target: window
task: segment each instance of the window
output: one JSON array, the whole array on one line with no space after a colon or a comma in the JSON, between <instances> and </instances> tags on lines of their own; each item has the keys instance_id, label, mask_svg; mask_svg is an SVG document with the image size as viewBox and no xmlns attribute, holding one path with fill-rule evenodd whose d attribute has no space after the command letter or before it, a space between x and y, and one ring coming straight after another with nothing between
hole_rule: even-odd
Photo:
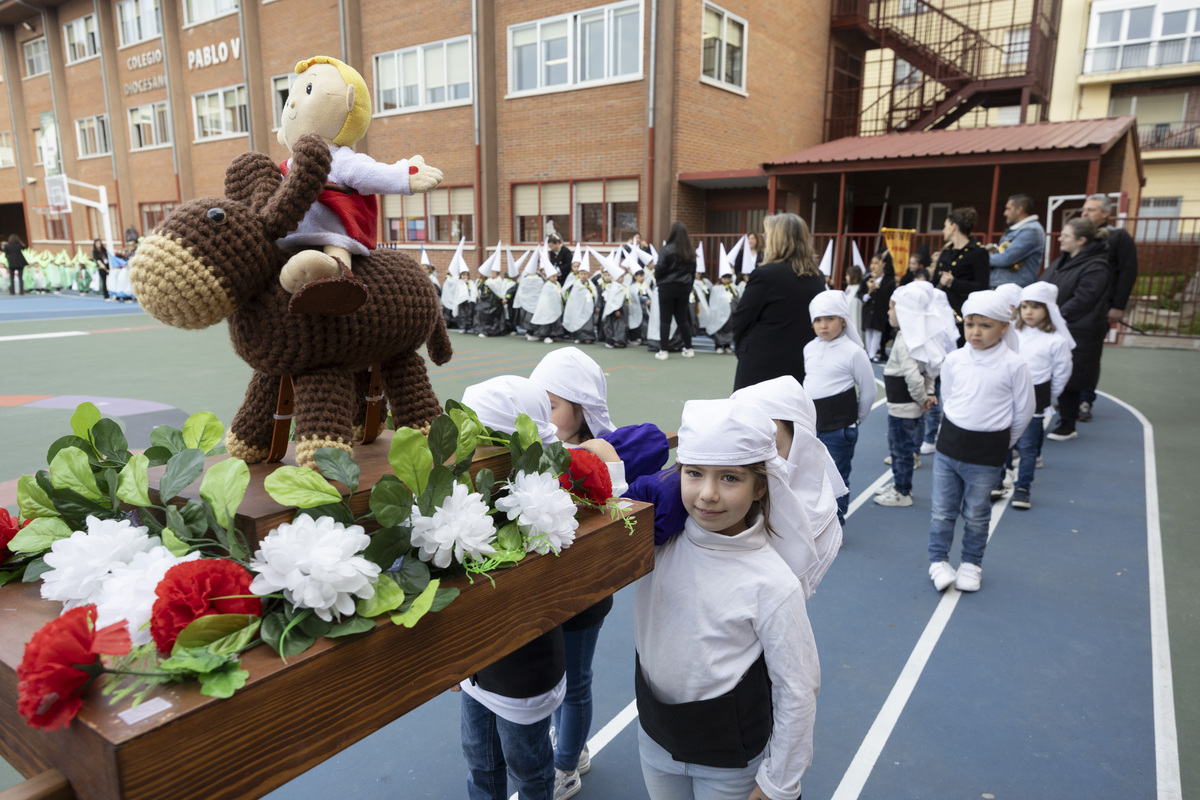
<instances>
[{"instance_id":1,"label":"window","mask_svg":"<svg viewBox=\"0 0 1200 800\"><path fill-rule=\"evenodd\" d=\"M281 125L283 112L292 86L298 76L294 73L286 75L277 76L272 79L272 96L274 111L273 122L277 130Z\"/></svg>"},{"instance_id":2,"label":"window","mask_svg":"<svg viewBox=\"0 0 1200 800\"><path fill-rule=\"evenodd\" d=\"M45 37L41 37L24 43L23 47L26 71L26 77L31 77L49 72L49 59L47 45Z\"/></svg>"},{"instance_id":3,"label":"window","mask_svg":"<svg viewBox=\"0 0 1200 800\"><path fill-rule=\"evenodd\" d=\"M1004 66L1024 66L1028 60L1029 48L1029 39L1030 29L1025 27L1007 30L1004 52Z\"/></svg>"},{"instance_id":4,"label":"window","mask_svg":"<svg viewBox=\"0 0 1200 800\"><path fill-rule=\"evenodd\" d=\"M385 239L391 242L424 242L428 240L426 225L426 206L424 193L414 195L384 195L383 200L383 214L385 222Z\"/></svg>"},{"instance_id":5,"label":"window","mask_svg":"<svg viewBox=\"0 0 1200 800\"><path fill-rule=\"evenodd\" d=\"M622 2L562 16L548 18L509 27L509 92L514 93L567 89L640 76L642 53L642 7L640 2Z\"/></svg>"},{"instance_id":6,"label":"window","mask_svg":"<svg viewBox=\"0 0 1200 800\"><path fill-rule=\"evenodd\" d=\"M929 206L929 213L927 223L927 232L934 233L940 233L944 225L946 219L950 214L952 207L950 203L931 203Z\"/></svg>"},{"instance_id":7,"label":"window","mask_svg":"<svg viewBox=\"0 0 1200 800\"><path fill-rule=\"evenodd\" d=\"M1136 8L1101 13L1096 16L1094 41L1096 45L1110 45L1095 47L1090 53L1090 61L1084 65L1086 73L1144 68L1152 65L1152 37L1155 20L1155 6L1143 6ZM1183 42L1169 44L1165 52L1160 51L1158 58L1160 63L1179 63L1183 52Z\"/></svg>"},{"instance_id":8,"label":"window","mask_svg":"<svg viewBox=\"0 0 1200 800\"><path fill-rule=\"evenodd\" d=\"M105 236L100 212L96 208L86 207L88 227L88 238L93 240L98 238L103 240ZM116 204L109 204L110 236L115 244L119 245L122 240L120 230L118 208Z\"/></svg>"},{"instance_id":9,"label":"window","mask_svg":"<svg viewBox=\"0 0 1200 800\"><path fill-rule=\"evenodd\" d=\"M111 153L111 148L107 115L98 115L76 120L76 130L80 157L87 157Z\"/></svg>"},{"instance_id":10,"label":"window","mask_svg":"<svg viewBox=\"0 0 1200 800\"><path fill-rule=\"evenodd\" d=\"M898 57L895 60L893 82L896 87L912 88L916 87L921 84L921 72L908 62Z\"/></svg>"},{"instance_id":11,"label":"window","mask_svg":"<svg viewBox=\"0 0 1200 800\"><path fill-rule=\"evenodd\" d=\"M0 132L0 168L15 166L15 155L13 137L10 131Z\"/></svg>"},{"instance_id":12,"label":"window","mask_svg":"<svg viewBox=\"0 0 1200 800\"><path fill-rule=\"evenodd\" d=\"M593 244L623 242L638 229L638 209L639 183L637 178L623 178L532 184L517 184L513 186L514 240L525 242L540 242L553 231L566 240L582 241Z\"/></svg>"},{"instance_id":13,"label":"window","mask_svg":"<svg viewBox=\"0 0 1200 800\"><path fill-rule=\"evenodd\" d=\"M1180 215L1182 197L1143 197L1140 202L1139 216L1143 218L1138 224L1137 237L1139 241L1170 241L1178 238L1178 230L1179 224L1176 220Z\"/></svg>"},{"instance_id":14,"label":"window","mask_svg":"<svg viewBox=\"0 0 1200 800\"><path fill-rule=\"evenodd\" d=\"M161 36L162 28L160 0L123 0L116 5L118 28L121 47Z\"/></svg>"},{"instance_id":15,"label":"window","mask_svg":"<svg viewBox=\"0 0 1200 800\"><path fill-rule=\"evenodd\" d=\"M470 36L375 55L375 105L378 112L413 110L469 103L471 99L471 59Z\"/></svg>"},{"instance_id":16,"label":"window","mask_svg":"<svg viewBox=\"0 0 1200 800\"><path fill-rule=\"evenodd\" d=\"M45 223L45 235L47 240L58 241L66 241L67 237L64 216L60 214L54 213L52 214L47 214L42 217Z\"/></svg>"},{"instance_id":17,"label":"window","mask_svg":"<svg viewBox=\"0 0 1200 800\"><path fill-rule=\"evenodd\" d=\"M899 218L898 228L909 230L919 230L921 211L921 204L914 204L912 205L900 205L898 210Z\"/></svg>"},{"instance_id":18,"label":"window","mask_svg":"<svg viewBox=\"0 0 1200 800\"><path fill-rule=\"evenodd\" d=\"M66 62L70 64L97 55L99 51L99 39L94 15L87 15L64 25L64 39L66 50Z\"/></svg>"},{"instance_id":19,"label":"window","mask_svg":"<svg viewBox=\"0 0 1200 800\"><path fill-rule=\"evenodd\" d=\"M1004 106L996 109L996 125L1003 126L1017 125L1021 124L1021 106Z\"/></svg>"},{"instance_id":20,"label":"window","mask_svg":"<svg viewBox=\"0 0 1200 800\"><path fill-rule=\"evenodd\" d=\"M707 3L704 7L702 39L702 77L740 89L745 89L744 63L745 55L746 21Z\"/></svg>"},{"instance_id":21,"label":"window","mask_svg":"<svg viewBox=\"0 0 1200 800\"><path fill-rule=\"evenodd\" d=\"M470 186L456 188L439 188L427 193L429 221L429 240L456 243L464 237L469 241L474 241L474 189Z\"/></svg>"},{"instance_id":22,"label":"window","mask_svg":"<svg viewBox=\"0 0 1200 800\"><path fill-rule=\"evenodd\" d=\"M166 101L129 108L130 144L131 150L139 150L171 143L169 112Z\"/></svg>"},{"instance_id":23,"label":"window","mask_svg":"<svg viewBox=\"0 0 1200 800\"><path fill-rule=\"evenodd\" d=\"M161 224L176 206L176 202L165 202L163 203L146 203L140 204L139 208L142 224L143 235L147 235L156 227Z\"/></svg>"},{"instance_id":24,"label":"window","mask_svg":"<svg viewBox=\"0 0 1200 800\"><path fill-rule=\"evenodd\" d=\"M211 92L193 95L194 117L196 136L198 140L231 136L248 132L249 128L247 93L244 84Z\"/></svg>"},{"instance_id":25,"label":"window","mask_svg":"<svg viewBox=\"0 0 1200 800\"><path fill-rule=\"evenodd\" d=\"M235 12L239 9L239 0L184 0L185 24L189 25L209 20Z\"/></svg>"}]
</instances>

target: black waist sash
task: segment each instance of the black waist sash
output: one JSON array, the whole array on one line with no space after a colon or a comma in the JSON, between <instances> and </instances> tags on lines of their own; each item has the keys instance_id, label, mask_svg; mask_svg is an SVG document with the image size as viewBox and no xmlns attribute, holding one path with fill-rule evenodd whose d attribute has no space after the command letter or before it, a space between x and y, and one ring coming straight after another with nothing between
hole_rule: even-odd
<instances>
[{"instance_id":1,"label":"black waist sash","mask_svg":"<svg viewBox=\"0 0 1200 800\"><path fill-rule=\"evenodd\" d=\"M845 428L856 424L858 411L858 400L855 388L853 386L840 393L827 397L813 400L817 416L817 431L826 432Z\"/></svg>"},{"instance_id":2,"label":"black waist sash","mask_svg":"<svg viewBox=\"0 0 1200 800\"><path fill-rule=\"evenodd\" d=\"M562 627L556 627L491 665L480 670L471 677L472 683L492 693L511 698L525 698L536 697L553 689L564 675L566 661Z\"/></svg>"},{"instance_id":3,"label":"black waist sash","mask_svg":"<svg viewBox=\"0 0 1200 800\"><path fill-rule=\"evenodd\" d=\"M640 722L647 734L678 762L728 769L743 768L764 749L770 737L773 725L771 686L764 655L760 655L734 689L716 698L677 704L658 701L643 677L639 658L635 655L635 693Z\"/></svg>"},{"instance_id":4,"label":"black waist sash","mask_svg":"<svg viewBox=\"0 0 1200 800\"><path fill-rule=\"evenodd\" d=\"M887 402L897 404L912 403L916 402L908 388L907 380L901 375L886 375L885 373L884 378L886 398Z\"/></svg>"},{"instance_id":5,"label":"black waist sash","mask_svg":"<svg viewBox=\"0 0 1200 800\"><path fill-rule=\"evenodd\" d=\"M942 423L938 436L936 446L937 452L957 461L988 466L1004 466L1009 445L1010 429L984 432L966 430L954 424L947 416L943 415Z\"/></svg>"},{"instance_id":6,"label":"black waist sash","mask_svg":"<svg viewBox=\"0 0 1200 800\"><path fill-rule=\"evenodd\" d=\"M1051 404L1051 382L1047 381L1034 386L1035 392L1035 403L1036 413L1043 413Z\"/></svg>"}]
</instances>

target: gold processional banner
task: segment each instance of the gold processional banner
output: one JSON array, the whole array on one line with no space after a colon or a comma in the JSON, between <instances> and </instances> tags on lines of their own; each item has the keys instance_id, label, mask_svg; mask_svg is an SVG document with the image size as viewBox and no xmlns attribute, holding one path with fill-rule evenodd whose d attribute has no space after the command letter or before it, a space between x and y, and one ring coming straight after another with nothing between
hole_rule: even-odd
<instances>
[{"instance_id":1,"label":"gold processional banner","mask_svg":"<svg viewBox=\"0 0 1200 800\"><path fill-rule=\"evenodd\" d=\"M911 253L912 236L917 232L912 229L894 229L885 227L881 229L887 249L891 253L895 274L898 279L906 274Z\"/></svg>"}]
</instances>

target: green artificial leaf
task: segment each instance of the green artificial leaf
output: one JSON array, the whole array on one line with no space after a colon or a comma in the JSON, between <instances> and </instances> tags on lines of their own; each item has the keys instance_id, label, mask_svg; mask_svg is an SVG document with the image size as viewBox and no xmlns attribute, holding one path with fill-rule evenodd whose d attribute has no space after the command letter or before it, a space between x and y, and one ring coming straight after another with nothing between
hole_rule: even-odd
<instances>
[{"instance_id":1,"label":"green artificial leaf","mask_svg":"<svg viewBox=\"0 0 1200 800\"><path fill-rule=\"evenodd\" d=\"M539 471L548 473L555 476L563 474L569 470L571 458L569 450L559 442L555 442L545 447L539 462Z\"/></svg>"},{"instance_id":2,"label":"green artificial leaf","mask_svg":"<svg viewBox=\"0 0 1200 800\"><path fill-rule=\"evenodd\" d=\"M281 505L310 508L342 500L341 493L319 474L310 469L291 466L281 466L265 478L264 487L270 496Z\"/></svg>"},{"instance_id":3,"label":"green artificial leaf","mask_svg":"<svg viewBox=\"0 0 1200 800\"><path fill-rule=\"evenodd\" d=\"M411 529L406 526L382 528L371 534L371 541L362 556L386 571L401 557L408 553L411 547Z\"/></svg>"},{"instance_id":4,"label":"green artificial leaf","mask_svg":"<svg viewBox=\"0 0 1200 800\"><path fill-rule=\"evenodd\" d=\"M522 413L517 416L515 423L515 428L519 443L522 448L529 448L532 444L542 442L536 423L530 418L528 414Z\"/></svg>"},{"instance_id":5,"label":"green artificial leaf","mask_svg":"<svg viewBox=\"0 0 1200 800\"><path fill-rule=\"evenodd\" d=\"M216 654L229 656L236 655L251 645L258 633L261 623L261 619L253 616L253 621L248 625L208 644L206 649Z\"/></svg>"},{"instance_id":6,"label":"green artificial leaf","mask_svg":"<svg viewBox=\"0 0 1200 800\"><path fill-rule=\"evenodd\" d=\"M149 461L149 466L153 467L165 465L170 458L174 454L172 450L164 446L153 446L147 449L143 453Z\"/></svg>"},{"instance_id":7,"label":"green artificial leaf","mask_svg":"<svg viewBox=\"0 0 1200 800\"><path fill-rule=\"evenodd\" d=\"M90 443L94 443L92 428L102 417L97 407L92 402L85 402L78 405L70 420L70 425L74 434Z\"/></svg>"},{"instance_id":8,"label":"green artificial leaf","mask_svg":"<svg viewBox=\"0 0 1200 800\"><path fill-rule=\"evenodd\" d=\"M196 537L202 536L209 529L210 518L215 524L215 518L211 518L205 505L201 500L191 499L179 509L180 514L186 523L188 533Z\"/></svg>"},{"instance_id":9,"label":"green artificial leaf","mask_svg":"<svg viewBox=\"0 0 1200 800\"><path fill-rule=\"evenodd\" d=\"M245 462L236 458L230 458L216 463L205 472L200 487L200 495L211 507L218 523L223 528L228 526L244 496L250 481L250 472Z\"/></svg>"},{"instance_id":10,"label":"green artificial leaf","mask_svg":"<svg viewBox=\"0 0 1200 800\"><path fill-rule=\"evenodd\" d=\"M74 491L67 489L55 489L51 495L55 506L61 514L63 520L74 530L80 530L86 528L86 518L91 515L103 519L112 518L119 519L123 516L118 510L114 513L113 509L108 506L87 498Z\"/></svg>"},{"instance_id":11,"label":"green artificial leaf","mask_svg":"<svg viewBox=\"0 0 1200 800\"><path fill-rule=\"evenodd\" d=\"M116 421L107 417L98 421L92 428L92 434L96 450L107 458L124 463L128 456L128 443L125 435Z\"/></svg>"},{"instance_id":12,"label":"green artificial leaf","mask_svg":"<svg viewBox=\"0 0 1200 800\"><path fill-rule=\"evenodd\" d=\"M405 558L399 571L390 573L406 596L414 596L420 594L428 585L430 581L430 573L428 564L412 556Z\"/></svg>"},{"instance_id":13,"label":"green artificial leaf","mask_svg":"<svg viewBox=\"0 0 1200 800\"><path fill-rule=\"evenodd\" d=\"M74 531L59 517L41 517L35 519L28 525L20 530L7 546L12 552L21 553L40 553L49 549L53 542L70 537Z\"/></svg>"},{"instance_id":14,"label":"green artificial leaf","mask_svg":"<svg viewBox=\"0 0 1200 800\"><path fill-rule=\"evenodd\" d=\"M243 614L211 614L196 618L180 632L173 647L172 652L194 648L204 648L215 642L238 632L251 625L257 626L258 619L255 615Z\"/></svg>"},{"instance_id":15,"label":"green artificial leaf","mask_svg":"<svg viewBox=\"0 0 1200 800\"><path fill-rule=\"evenodd\" d=\"M523 539L516 521L510 521L499 529L497 536L497 541L498 549L511 550L518 550L523 548Z\"/></svg>"},{"instance_id":16,"label":"green artificial leaf","mask_svg":"<svg viewBox=\"0 0 1200 800\"><path fill-rule=\"evenodd\" d=\"M198 412L188 417L184 424L182 431L182 438L185 448L195 448L206 454L219 444L225 433L224 426L216 416L210 412Z\"/></svg>"},{"instance_id":17,"label":"green artificial leaf","mask_svg":"<svg viewBox=\"0 0 1200 800\"><path fill-rule=\"evenodd\" d=\"M278 611L263 616L260 631L260 635L263 641L282 657L287 658L302 653L314 644L315 639L304 635L293 627L289 630L290 622L284 612Z\"/></svg>"},{"instance_id":18,"label":"green artificial leaf","mask_svg":"<svg viewBox=\"0 0 1200 800\"><path fill-rule=\"evenodd\" d=\"M199 680L201 687L201 694L221 699L226 699L230 697L238 690L245 686L249 677L248 671L240 669L235 668L217 671L200 675Z\"/></svg>"},{"instance_id":19,"label":"green artificial leaf","mask_svg":"<svg viewBox=\"0 0 1200 800\"><path fill-rule=\"evenodd\" d=\"M0 571L0 587L17 581L22 578L24 572L24 568L17 568L17 569L5 571Z\"/></svg>"},{"instance_id":20,"label":"green artificial leaf","mask_svg":"<svg viewBox=\"0 0 1200 800\"><path fill-rule=\"evenodd\" d=\"M539 441L527 447L518 459L515 459L512 468L514 474L518 472L524 472L527 474L532 474L538 471L543 450L541 442Z\"/></svg>"},{"instance_id":21,"label":"green artificial leaf","mask_svg":"<svg viewBox=\"0 0 1200 800\"><path fill-rule=\"evenodd\" d=\"M458 429L458 435L454 457L457 462L469 462L473 456L478 445L478 441L483 429L477 420L460 409L449 412L451 418L455 423Z\"/></svg>"},{"instance_id":22,"label":"green artificial leaf","mask_svg":"<svg viewBox=\"0 0 1200 800\"><path fill-rule=\"evenodd\" d=\"M414 495L420 495L425 489L433 461L428 442L422 434L414 429L405 427L395 431L389 451L388 460L395 474Z\"/></svg>"},{"instance_id":23,"label":"green artificial leaf","mask_svg":"<svg viewBox=\"0 0 1200 800\"><path fill-rule=\"evenodd\" d=\"M375 628L376 626L373 620L363 616L355 615L335 625L325 634L326 638L335 638L367 632Z\"/></svg>"},{"instance_id":24,"label":"green artificial leaf","mask_svg":"<svg viewBox=\"0 0 1200 800\"><path fill-rule=\"evenodd\" d=\"M22 581L26 583L31 583L36 581L44 574L52 569L43 559L39 557L31 561L26 567Z\"/></svg>"},{"instance_id":25,"label":"green artificial leaf","mask_svg":"<svg viewBox=\"0 0 1200 800\"><path fill-rule=\"evenodd\" d=\"M487 468L483 468L475 475L475 491L479 493L488 504L491 505L491 499L494 488L495 479L492 471Z\"/></svg>"},{"instance_id":26,"label":"green artificial leaf","mask_svg":"<svg viewBox=\"0 0 1200 800\"><path fill-rule=\"evenodd\" d=\"M325 636L334 626L333 621L327 621L322 619L314 612L299 618L299 622L293 630L297 630L314 639Z\"/></svg>"},{"instance_id":27,"label":"green artificial leaf","mask_svg":"<svg viewBox=\"0 0 1200 800\"><path fill-rule=\"evenodd\" d=\"M357 491L360 475L360 469L349 453L339 448L325 447L317 450L314 454L314 460L320 473L329 480L340 482L348 488L351 493Z\"/></svg>"},{"instance_id":28,"label":"green artificial leaf","mask_svg":"<svg viewBox=\"0 0 1200 800\"><path fill-rule=\"evenodd\" d=\"M381 574L375 585L375 593L373 597L356 601L356 613L362 617L371 618L398 608L405 601L405 594L396 582L390 575Z\"/></svg>"},{"instance_id":29,"label":"green artificial leaf","mask_svg":"<svg viewBox=\"0 0 1200 800\"><path fill-rule=\"evenodd\" d=\"M51 463L56 455L62 450L69 447L74 447L83 451L89 457L89 461L93 463L98 462L99 456L91 442L74 435L68 435L58 439L49 447L46 459L47 463Z\"/></svg>"},{"instance_id":30,"label":"green artificial leaf","mask_svg":"<svg viewBox=\"0 0 1200 800\"><path fill-rule=\"evenodd\" d=\"M340 502L336 503L330 503L305 509L305 513L312 517L314 520L326 516L331 517L336 521L348 527L357 523L352 513L347 507L345 503Z\"/></svg>"},{"instance_id":31,"label":"green artificial leaf","mask_svg":"<svg viewBox=\"0 0 1200 800\"><path fill-rule=\"evenodd\" d=\"M418 502L421 513L426 516L432 516L435 510L440 507L444 500L452 494L456 480L456 477L451 469L442 465L436 465L429 474L429 481Z\"/></svg>"},{"instance_id":32,"label":"green artificial leaf","mask_svg":"<svg viewBox=\"0 0 1200 800\"><path fill-rule=\"evenodd\" d=\"M384 527L393 527L407 521L411 515L413 496L409 490L396 476L384 474L371 490L369 506L377 521Z\"/></svg>"},{"instance_id":33,"label":"green artificial leaf","mask_svg":"<svg viewBox=\"0 0 1200 800\"><path fill-rule=\"evenodd\" d=\"M187 449L182 432L178 429L165 425L154 428L150 435L150 444L154 447L162 447L168 450L172 456Z\"/></svg>"},{"instance_id":34,"label":"green artificial leaf","mask_svg":"<svg viewBox=\"0 0 1200 800\"><path fill-rule=\"evenodd\" d=\"M99 490L87 456L81 448L67 447L57 453L50 464L49 470L50 478L55 488L70 490L90 500L102 500L104 496Z\"/></svg>"},{"instance_id":35,"label":"green artificial leaf","mask_svg":"<svg viewBox=\"0 0 1200 800\"><path fill-rule=\"evenodd\" d=\"M431 608L440 583L437 578L429 582L424 591L414 599L408 610L391 617L393 623L411 629Z\"/></svg>"},{"instance_id":36,"label":"green artificial leaf","mask_svg":"<svg viewBox=\"0 0 1200 800\"><path fill-rule=\"evenodd\" d=\"M17 493L19 514L22 519L35 519L41 517L56 517L61 515L55 508L49 495L38 483L35 477L31 475L23 475L18 480Z\"/></svg>"},{"instance_id":37,"label":"green artificial leaf","mask_svg":"<svg viewBox=\"0 0 1200 800\"><path fill-rule=\"evenodd\" d=\"M187 449L173 455L168 461L159 485L159 502L164 504L179 494L178 493L197 480L203 472L204 456L199 449Z\"/></svg>"},{"instance_id":38,"label":"green artificial leaf","mask_svg":"<svg viewBox=\"0 0 1200 800\"><path fill-rule=\"evenodd\" d=\"M457 427L448 415L443 414L433 419L427 441L431 456L432 464L445 464L455 453L458 435Z\"/></svg>"},{"instance_id":39,"label":"green artificial leaf","mask_svg":"<svg viewBox=\"0 0 1200 800\"><path fill-rule=\"evenodd\" d=\"M162 543L169 551L173 556L180 557L187 555L191 548L188 544L180 539L174 532L171 527L167 526L159 533Z\"/></svg>"},{"instance_id":40,"label":"green artificial leaf","mask_svg":"<svg viewBox=\"0 0 1200 800\"><path fill-rule=\"evenodd\" d=\"M143 453L132 456L122 468L118 476L117 497L122 501L131 505L142 507L146 507L152 504L148 494L148 476L149 460Z\"/></svg>"},{"instance_id":41,"label":"green artificial leaf","mask_svg":"<svg viewBox=\"0 0 1200 800\"><path fill-rule=\"evenodd\" d=\"M182 648L177 645L169 657L158 664L158 670L188 677L195 675L203 675L220 669L231 660L229 656L220 655L212 652L204 647Z\"/></svg>"},{"instance_id":42,"label":"green artificial leaf","mask_svg":"<svg viewBox=\"0 0 1200 800\"><path fill-rule=\"evenodd\" d=\"M460 593L460 589L453 587L440 587L437 590L429 610L431 612L439 612L449 605L452 601L458 597Z\"/></svg>"}]
</instances>

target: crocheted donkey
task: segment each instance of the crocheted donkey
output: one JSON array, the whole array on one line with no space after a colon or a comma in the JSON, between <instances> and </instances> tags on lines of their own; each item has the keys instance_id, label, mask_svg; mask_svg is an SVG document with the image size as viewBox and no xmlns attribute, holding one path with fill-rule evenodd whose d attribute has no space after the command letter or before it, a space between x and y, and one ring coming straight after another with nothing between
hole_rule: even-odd
<instances>
[{"instance_id":1,"label":"crocheted donkey","mask_svg":"<svg viewBox=\"0 0 1200 800\"><path fill-rule=\"evenodd\" d=\"M380 250L354 259L353 272L369 289L369 301L353 314L338 316L288 314L289 293L279 284L279 270L288 258L275 242L295 227L322 190L330 167L330 149L317 135L307 135L295 144L292 169L285 178L267 155L254 152L240 154L226 170L225 197L204 197L182 204L140 244L130 266L134 292L141 305L159 321L178 328L201 329L227 318L235 352L255 371L227 437L228 452L251 463L269 455L280 376L291 375L295 386L296 461L312 467L315 450L328 446L352 452L352 441L362 440L371 365L380 365L382 386L397 426L426 427L440 412L419 347L428 343L429 358L438 366L451 359L452 350L435 288L412 258L395 251Z\"/></svg>"}]
</instances>

